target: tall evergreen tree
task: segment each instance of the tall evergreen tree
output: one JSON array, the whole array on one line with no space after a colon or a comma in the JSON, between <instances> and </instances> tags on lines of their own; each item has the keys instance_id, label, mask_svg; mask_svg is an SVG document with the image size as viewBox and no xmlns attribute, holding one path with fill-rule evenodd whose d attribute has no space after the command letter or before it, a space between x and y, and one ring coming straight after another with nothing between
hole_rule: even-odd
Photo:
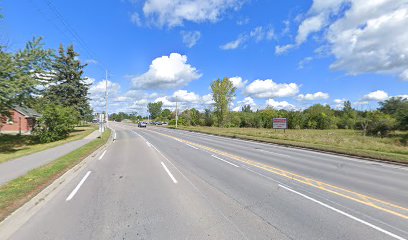
<instances>
[{"instance_id":1,"label":"tall evergreen tree","mask_svg":"<svg viewBox=\"0 0 408 240\"><path fill-rule=\"evenodd\" d=\"M81 119L85 119L89 115L91 111L89 103L89 98L87 97L89 88L89 84L86 83L86 79L83 77L84 71L83 71L87 64L83 64L76 58L80 55L75 52L74 48L72 45L67 48L66 53L62 44L61 44L53 66L52 83L47 90L44 96L48 101L62 106L74 108L78 112Z\"/></svg>"}]
</instances>

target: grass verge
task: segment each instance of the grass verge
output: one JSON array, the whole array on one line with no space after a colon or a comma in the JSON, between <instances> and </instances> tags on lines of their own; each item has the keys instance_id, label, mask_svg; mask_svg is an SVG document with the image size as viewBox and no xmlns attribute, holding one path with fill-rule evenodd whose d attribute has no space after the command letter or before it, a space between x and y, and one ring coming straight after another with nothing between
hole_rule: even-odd
<instances>
[{"instance_id":1,"label":"grass verge","mask_svg":"<svg viewBox=\"0 0 408 240\"><path fill-rule=\"evenodd\" d=\"M56 179L62 175L104 144L106 143L110 135L110 130L108 129L103 134L102 139L98 138L76 150L64 156L63 156L48 164L28 172L25 176L20 177L9 182L4 185L0 186L0 222L10 214L32 198L45 188Z\"/></svg>"},{"instance_id":2,"label":"grass verge","mask_svg":"<svg viewBox=\"0 0 408 240\"><path fill-rule=\"evenodd\" d=\"M258 141L283 145L307 148L312 149L337 153L360 157L389 161L408 164L408 148L403 141L408 136L408 132L396 132L392 137L384 138L366 136L362 136L361 132L353 130L344 130L340 129L332 130L296 130L276 131L272 129L238 128L197 127L187 126L181 126L177 129L204 133L221 136Z\"/></svg>"},{"instance_id":3,"label":"grass verge","mask_svg":"<svg viewBox=\"0 0 408 240\"><path fill-rule=\"evenodd\" d=\"M88 126L76 127L74 132L72 132L68 138L58 141L44 144L36 142L34 136L24 135L0 135L0 163L15 159L23 156L31 154L51 148L70 142L82 139L93 132L93 131L97 130L97 126L93 125Z\"/></svg>"}]
</instances>

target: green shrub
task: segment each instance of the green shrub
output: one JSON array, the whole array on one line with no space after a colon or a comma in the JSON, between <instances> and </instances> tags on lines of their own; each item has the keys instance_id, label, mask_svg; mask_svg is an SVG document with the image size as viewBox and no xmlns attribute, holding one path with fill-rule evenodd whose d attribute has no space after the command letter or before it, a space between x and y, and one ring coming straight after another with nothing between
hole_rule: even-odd
<instances>
[{"instance_id":1,"label":"green shrub","mask_svg":"<svg viewBox=\"0 0 408 240\"><path fill-rule=\"evenodd\" d=\"M51 104L44 107L42 113L42 117L39 119L38 124L34 131L34 135L37 137L40 142L44 143L51 142L63 139L68 137L69 133L73 131L75 127L79 120L79 113L71 107L65 107L57 105Z\"/></svg>"}]
</instances>

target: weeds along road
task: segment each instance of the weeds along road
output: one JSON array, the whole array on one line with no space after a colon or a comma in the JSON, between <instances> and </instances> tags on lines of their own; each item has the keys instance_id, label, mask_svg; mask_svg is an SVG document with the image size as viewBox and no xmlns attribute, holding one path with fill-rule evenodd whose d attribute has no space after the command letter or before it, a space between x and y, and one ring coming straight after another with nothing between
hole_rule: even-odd
<instances>
[{"instance_id":1,"label":"weeds along road","mask_svg":"<svg viewBox=\"0 0 408 240\"><path fill-rule=\"evenodd\" d=\"M116 141L94 161L88 164L81 173L13 234L12 239L373 239L408 239L408 168L400 166L373 162L304 150L161 128L149 127L140 130L132 125L112 123L111 127L116 130Z\"/></svg>"}]
</instances>

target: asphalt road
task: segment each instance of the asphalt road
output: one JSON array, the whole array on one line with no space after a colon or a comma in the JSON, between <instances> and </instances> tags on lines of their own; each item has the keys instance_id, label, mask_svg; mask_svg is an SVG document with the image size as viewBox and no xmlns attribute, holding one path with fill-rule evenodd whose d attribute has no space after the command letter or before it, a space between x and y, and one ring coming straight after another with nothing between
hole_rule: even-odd
<instances>
[{"instance_id":1,"label":"asphalt road","mask_svg":"<svg viewBox=\"0 0 408 240\"><path fill-rule=\"evenodd\" d=\"M408 239L408 168L389 164L378 163L304 150L160 128L139 129L128 125L112 123L118 139L94 161L90 162L75 179L68 184L24 225L15 232L11 239L343 239Z\"/></svg>"}]
</instances>

